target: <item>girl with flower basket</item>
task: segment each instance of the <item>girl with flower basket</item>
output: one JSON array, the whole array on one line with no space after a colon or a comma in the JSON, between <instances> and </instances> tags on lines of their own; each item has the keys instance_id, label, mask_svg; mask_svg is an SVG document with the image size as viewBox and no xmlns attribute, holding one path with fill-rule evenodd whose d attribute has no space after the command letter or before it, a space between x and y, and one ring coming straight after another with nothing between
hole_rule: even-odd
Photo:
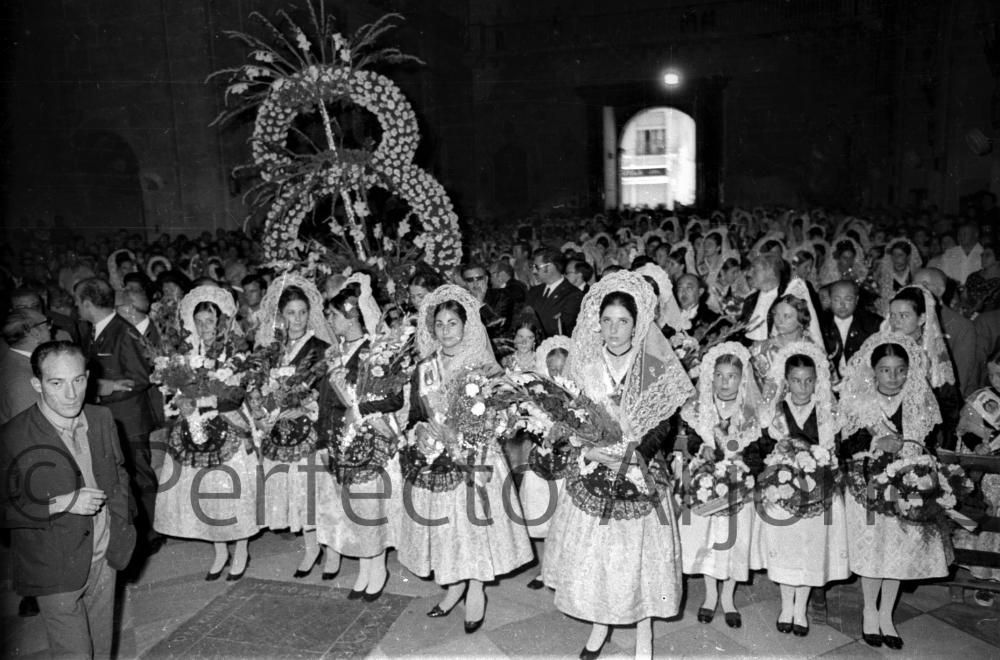
<instances>
[{"instance_id":1,"label":"girl with flower basket","mask_svg":"<svg viewBox=\"0 0 1000 660\"><path fill-rule=\"evenodd\" d=\"M754 521L754 507L747 497L753 486L755 474L762 468L761 427L758 417L760 395L753 377L750 354L744 346L735 342L724 342L708 351L701 363L696 395L685 404L681 411L682 426L679 440L692 456L685 482L685 498L689 504L698 503L683 520L680 531L684 574L703 576L706 592L704 601L697 614L701 623L712 622L718 602L721 582L722 607L727 625L734 628L742 627L742 620L734 602L736 585L749 579L751 537Z\"/></svg>"},{"instance_id":2,"label":"girl with flower basket","mask_svg":"<svg viewBox=\"0 0 1000 660\"><path fill-rule=\"evenodd\" d=\"M256 337L257 381L250 390L251 406L261 432L260 450L264 481L264 525L273 530L286 529L303 533L304 555L293 577L300 578L307 576L319 559L321 551L316 539L315 514L317 475L323 473L316 456L317 435L315 425L318 416L317 385L326 372L325 354L333 341L333 335L322 313L322 299L314 284L297 275L286 273L272 283L261 302L262 322Z\"/></svg>"},{"instance_id":3,"label":"girl with flower basket","mask_svg":"<svg viewBox=\"0 0 1000 660\"><path fill-rule=\"evenodd\" d=\"M544 583L555 590L555 606L565 614L594 623L581 657L597 657L607 637L609 626L637 624L636 657L649 657L652 652L651 617L673 617L679 610L682 593L679 538L675 522L668 469L662 450L672 439L676 411L693 390L682 366L654 321L657 302L652 286L636 272L620 271L605 276L586 293L573 335L567 370L585 398L570 405L585 422L574 428L561 452L557 443L549 456L565 467L566 485L559 498L548 534L546 555L542 572Z\"/></svg>"},{"instance_id":4,"label":"girl with flower basket","mask_svg":"<svg viewBox=\"0 0 1000 660\"><path fill-rule=\"evenodd\" d=\"M767 569L769 578L780 585L781 609L776 625L779 632L805 636L810 631L806 613L811 588L849 577L847 538L844 503L838 487L838 467L835 444L837 429L829 366L824 349L812 342L800 341L777 351L767 379L781 384L770 417L763 420L773 445L756 486L760 503L752 537L750 566L756 570Z\"/></svg>"},{"instance_id":5,"label":"girl with flower basket","mask_svg":"<svg viewBox=\"0 0 1000 660\"><path fill-rule=\"evenodd\" d=\"M234 581L243 576L248 562L248 539L259 530L256 514L257 457L252 451L250 419L242 413L244 366L248 350L233 333L236 304L230 292L215 286L200 286L184 297L179 306L180 316L188 337L188 350L184 353L156 357L153 380L160 383L166 397L168 418L180 416L167 435L166 458L158 476L159 484L170 484L157 492L155 529L165 535L214 542L215 558L205 578L210 581L218 579L230 559L227 544L236 543L227 580ZM239 497L199 498L195 493L236 493Z\"/></svg>"},{"instance_id":6,"label":"girl with flower basket","mask_svg":"<svg viewBox=\"0 0 1000 660\"><path fill-rule=\"evenodd\" d=\"M399 494L402 484L396 452L400 426L394 414L405 406L402 389L409 381L413 327L406 323L397 330L386 330L377 335L381 314L372 296L368 274L356 273L326 305L329 319L340 344L335 366L320 388L319 449L326 449L331 477L321 481L318 509L317 538L327 551L323 580L330 580L337 574L340 555L359 558L359 572L348 598L374 601L380 596L387 581L386 550L396 544L394 536L399 510L390 507L390 497Z\"/></svg>"},{"instance_id":7,"label":"girl with flower basket","mask_svg":"<svg viewBox=\"0 0 1000 660\"><path fill-rule=\"evenodd\" d=\"M502 372L496 362L487 332L479 317L480 302L459 286L444 284L421 301L417 330L417 347L421 358L412 378L407 438L398 456L404 479L402 494L403 504L397 550L400 562L417 575L426 576L433 572L436 583L449 586L444 600L427 613L431 617L446 616L465 594L465 629L469 634L478 630L484 620L486 604L484 584L532 560L531 548L518 502L503 499L509 472L497 439L505 430L505 420L486 404L492 378Z\"/></svg>"},{"instance_id":8,"label":"girl with flower basket","mask_svg":"<svg viewBox=\"0 0 1000 660\"><path fill-rule=\"evenodd\" d=\"M890 479L886 470L893 461L917 459L931 431L942 419L929 383L927 354L907 335L881 332L869 337L849 363L842 386L839 416L843 437L841 455L846 460L851 494L846 500L850 569L861 577L864 599L863 640L870 645L899 649L904 645L894 626L892 616L901 580L945 577L954 556L949 538L937 524L916 524L900 517L895 498L871 495L889 492L877 487Z\"/></svg>"}]
</instances>

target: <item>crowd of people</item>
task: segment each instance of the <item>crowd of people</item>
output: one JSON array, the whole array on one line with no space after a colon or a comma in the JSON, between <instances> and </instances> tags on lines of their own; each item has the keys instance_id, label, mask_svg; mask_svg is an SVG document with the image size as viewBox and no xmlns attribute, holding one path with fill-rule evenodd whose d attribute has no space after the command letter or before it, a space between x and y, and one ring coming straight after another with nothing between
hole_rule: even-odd
<instances>
[{"instance_id":1,"label":"crowd of people","mask_svg":"<svg viewBox=\"0 0 1000 660\"><path fill-rule=\"evenodd\" d=\"M997 551L1000 534L965 534L869 506L861 494L877 469L944 451L1000 455L1000 267L995 254L1000 220L989 196L974 217L854 217L836 213L753 209L698 215L663 211L548 219L509 231L469 229L463 265L441 270L417 262L401 283L376 270L280 269L264 262L257 239L238 232L160 238L150 245L125 233L93 244L81 238L39 245L5 268L0 445L5 523L11 528L15 589L37 602L53 651L110 652L114 572L157 551L167 538L197 539L213 544L205 579L238 581L248 569L254 537L266 530L301 535L302 555L292 577L303 578L320 565L324 581L336 577L344 556L360 562L349 600L378 600L389 578L385 554L393 549L403 567L446 588L428 617L446 617L464 599L465 632L475 634L488 614L487 584L535 561L538 569L528 588L553 590L556 609L594 624L580 657L597 658L612 626L636 624L636 657L652 653L651 620L679 614L687 576L701 576L706 590L696 618L710 623L720 609L729 627L743 626L734 591L760 570L781 587L776 630L802 637L831 585L858 575L864 595L863 640L871 646L904 647L892 618L901 582L948 576L957 546ZM842 474L862 488L820 483L820 498L792 507L780 461L790 455L810 474ZM615 438L594 439L566 420L546 426L523 411L557 415L545 404L570 391ZM985 475L977 486L994 515L1000 503L1000 476ZM997 580L999 571L975 567L976 577Z\"/></svg>"}]
</instances>

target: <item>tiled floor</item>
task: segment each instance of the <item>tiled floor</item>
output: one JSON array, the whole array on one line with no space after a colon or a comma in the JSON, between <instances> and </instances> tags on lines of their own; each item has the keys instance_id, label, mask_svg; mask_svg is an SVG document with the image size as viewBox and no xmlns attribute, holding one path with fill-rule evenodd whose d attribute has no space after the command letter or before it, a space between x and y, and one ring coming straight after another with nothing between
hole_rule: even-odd
<instances>
[{"instance_id":1,"label":"tiled floor","mask_svg":"<svg viewBox=\"0 0 1000 660\"><path fill-rule=\"evenodd\" d=\"M952 604L946 587L926 583L902 594L895 621L906 645L902 653L868 647L859 641L861 596L858 584L836 585L828 593L828 625L814 624L806 639L780 634L774 629L779 597L777 588L762 574L754 574L753 584L739 587L736 600L743 617L743 628L729 629L719 616L710 625L698 624L694 615L702 599L701 579L690 580L682 614L674 619L653 622L654 650L658 657L870 657L874 656L1000 658L1000 609L979 607L971 602ZM565 616L554 608L551 590L532 591L524 588L533 571L523 571L486 588L489 597L486 621L481 631L468 636L462 628L463 608L458 606L448 618L429 619L424 614L442 597L443 591L432 582L415 577L399 565L391 553L388 592L410 597L396 600L401 611L370 653L370 657L576 657L586 640L590 625ZM321 582L318 568L305 580L291 579L299 559L301 541L266 532L252 542L248 576L269 581L257 605L250 606L251 618L235 618L198 649L199 657L319 657L318 648L331 655L350 656L356 646L324 647L322 637L308 632L333 624L345 611L356 616L360 605L342 598L353 583L357 562L345 558L339 575L333 582ZM162 657L165 646L156 646L203 610L202 619L213 613L210 604L241 602L256 580L234 583L203 581L213 551L208 543L171 540L149 563L137 581L125 587L121 615L120 657ZM46 643L41 620L16 617L18 599L7 587L0 595L4 647L1 657L45 657ZM632 628L614 629L601 657L631 657L635 638ZM376 617L358 624L369 631L379 624ZM215 600L226 592L234 598Z\"/></svg>"}]
</instances>

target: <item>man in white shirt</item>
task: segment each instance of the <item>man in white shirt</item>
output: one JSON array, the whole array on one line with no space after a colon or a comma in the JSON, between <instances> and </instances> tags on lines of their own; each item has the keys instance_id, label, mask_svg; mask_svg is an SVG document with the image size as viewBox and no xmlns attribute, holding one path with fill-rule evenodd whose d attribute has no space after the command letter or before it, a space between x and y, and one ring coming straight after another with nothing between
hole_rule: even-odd
<instances>
[{"instance_id":1,"label":"man in white shirt","mask_svg":"<svg viewBox=\"0 0 1000 660\"><path fill-rule=\"evenodd\" d=\"M831 359L831 363L839 376L843 376L843 370L846 364L867 338L878 331L882 318L857 306L859 294L858 286L853 280L845 280L834 283L830 288L831 304L831 313L821 322L821 332L826 350Z\"/></svg>"},{"instance_id":2,"label":"man in white shirt","mask_svg":"<svg viewBox=\"0 0 1000 660\"><path fill-rule=\"evenodd\" d=\"M966 222L961 225L957 235L958 245L948 249L941 257L941 270L950 278L955 280L960 284L964 284L968 276L982 268L982 246L979 242L979 226L973 222Z\"/></svg>"}]
</instances>

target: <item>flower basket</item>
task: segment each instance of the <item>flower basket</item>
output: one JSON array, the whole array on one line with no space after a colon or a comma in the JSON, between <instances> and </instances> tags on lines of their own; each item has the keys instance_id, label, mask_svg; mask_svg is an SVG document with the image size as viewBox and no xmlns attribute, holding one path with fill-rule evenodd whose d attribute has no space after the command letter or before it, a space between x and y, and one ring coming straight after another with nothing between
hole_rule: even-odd
<instances>
[{"instance_id":1,"label":"flower basket","mask_svg":"<svg viewBox=\"0 0 1000 660\"><path fill-rule=\"evenodd\" d=\"M739 512L747 501L751 499L754 485L754 478L749 472L749 467L739 458L727 458L717 461L708 461L695 456L690 462L687 473L689 476L683 481L681 490L685 502L694 514L705 517L734 515Z\"/></svg>"},{"instance_id":2,"label":"flower basket","mask_svg":"<svg viewBox=\"0 0 1000 660\"><path fill-rule=\"evenodd\" d=\"M825 447L809 444L800 440L784 439L779 441L770 455L765 460L765 468L757 480L757 491L764 500L797 517L811 517L819 515L826 510L833 495L839 489L839 471L833 454Z\"/></svg>"}]
</instances>

